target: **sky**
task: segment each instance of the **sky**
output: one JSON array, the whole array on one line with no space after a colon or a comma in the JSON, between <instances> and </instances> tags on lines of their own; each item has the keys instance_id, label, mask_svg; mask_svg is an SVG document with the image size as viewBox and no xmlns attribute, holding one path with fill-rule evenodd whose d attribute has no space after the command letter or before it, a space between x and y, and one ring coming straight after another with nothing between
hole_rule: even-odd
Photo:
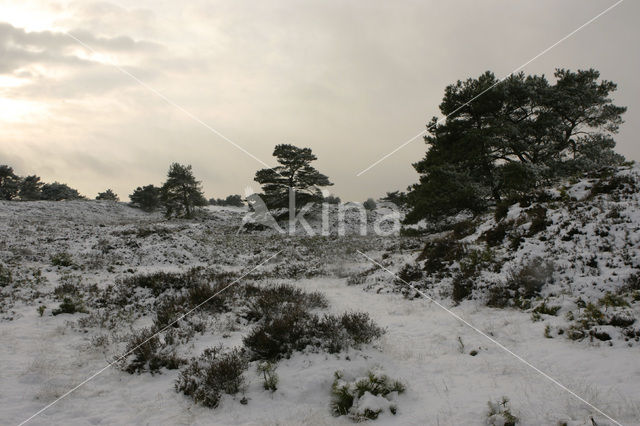
<instances>
[{"instance_id":1,"label":"sky","mask_svg":"<svg viewBox=\"0 0 640 426\"><path fill-rule=\"evenodd\" d=\"M38 174L43 180L65 182L90 198L110 187L125 200L138 185L161 184L172 161L191 165L208 198L244 193L247 186L260 189L253 177L258 169L275 164L272 154L275 144L288 143L312 149L319 159L313 164L335 184L328 189L345 200L360 201L396 190L403 190L419 178L410 165L422 158L427 147L419 137L363 174L357 174L422 131L432 116L440 117L438 109L445 87L457 80L476 77L488 69L503 78L616 2L612 0L519 1L505 0L406 1L352 0L189 1L139 0L76 1L0 0L0 164L10 164L18 175ZM631 160L640 160L640 148L636 136L640 130L639 35L640 2L627 0L523 68L526 74L544 74L552 80L554 68L599 69L602 78L618 83L614 103L629 107L617 140L617 150Z\"/></svg>"}]
</instances>

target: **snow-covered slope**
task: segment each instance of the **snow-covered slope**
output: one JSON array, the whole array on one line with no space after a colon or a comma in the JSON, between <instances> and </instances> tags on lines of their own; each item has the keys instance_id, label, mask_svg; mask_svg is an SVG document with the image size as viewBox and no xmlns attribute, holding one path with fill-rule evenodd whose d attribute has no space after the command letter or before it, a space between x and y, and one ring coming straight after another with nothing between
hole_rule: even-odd
<instances>
[{"instance_id":1,"label":"snow-covered slope","mask_svg":"<svg viewBox=\"0 0 640 426\"><path fill-rule=\"evenodd\" d=\"M346 377L361 377L374 368L405 384L407 390L395 398L396 414L383 410L376 424L484 424L490 420L487 402L510 398L510 410L524 424L604 424L640 424L640 379L637 282L630 278L640 270L638 167L621 168L614 176L590 177L567 183L540 200L508 206L497 220L493 212L441 233L412 236L359 236L356 218L349 236L287 236L268 231L237 232L245 212L240 209L209 208L204 216L190 221L166 221L158 214L147 214L121 204L104 202L0 202L0 364L0 414L5 424L18 424L54 401L53 406L29 421L34 424L353 424L347 416L333 417L330 406L334 371L343 371ZM138 288L129 296L134 302L118 313L118 321L103 321L105 289L120 281L133 283L140 274L161 271L185 271L196 265L241 278L234 286L263 286L280 282L326 295L329 305L320 315L362 310L387 332L377 341L331 354L319 349L297 352L277 362L278 391L266 391L253 361L245 373L246 388L236 396L225 395L217 409L206 408L173 389L179 370L160 369L160 374L130 374L112 365L64 398L56 400L124 353L131 332L153 324L160 297ZM189 358L221 343L225 348L239 347L254 325L243 317L244 301L236 300L233 309L220 314L191 313L205 327L176 346L179 355ZM86 313L51 315L71 288L83 302ZM402 278L405 283L370 261L361 252ZM254 267L282 249L281 253L254 271ZM381 401L367 397L372 406ZM415 289L434 299L422 298Z\"/></svg>"}]
</instances>

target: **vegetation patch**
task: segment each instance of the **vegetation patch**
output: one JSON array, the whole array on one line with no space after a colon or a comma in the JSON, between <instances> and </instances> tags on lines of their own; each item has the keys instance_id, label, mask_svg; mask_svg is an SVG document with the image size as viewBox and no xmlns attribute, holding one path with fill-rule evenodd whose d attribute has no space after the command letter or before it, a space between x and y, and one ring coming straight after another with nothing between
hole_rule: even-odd
<instances>
[{"instance_id":1,"label":"vegetation patch","mask_svg":"<svg viewBox=\"0 0 640 426\"><path fill-rule=\"evenodd\" d=\"M428 241L417 259L419 261L424 260L423 270L429 275L441 273L450 265L455 261L457 261L463 257L465 253L465 246L453 238L442 238L432 241Z\"/></svg>"},{"instance_id":2,"label":"vegetation patch","mask_svg":"<svg viewBox=\"0 0 640 426\"><path fill-rule=\"evenodd\" d=\"M310 313L298 306L281 312L276 316L265 317L263 321L252 329L248 335L243 339L245 345L250 351L252 360L277 360L284 357L289 357L293 351L302 351L306 349L317 350L324 350L330 353L336 353L348 347L356 347L362 344L369 343L382 335L383 330L372 321L367 313L346 313L340 316L328 315L320 316Z\"/></svg>"},{"instance_id":3,"label":"vegetation patch","mask_svg":"<svg viewBox=\"0 0 640 426\"><path fill-rule=\"evenodd\" d=\"M513 306L525 309L530 307L531 303L531 299L539 295L544 285L552 281L554 267L552 263L543 261L539 258L534 258L518 270L510 272L506 282L502 285L495 285L489 289L489 297L487 301L487 306L498 307L502 307Z\"/></svg>"},{"instance_id":4,"label":"vegetation patch","mask_svg":"<svg viewBox=\"0 0 640 426\"><path fill-rule=\"evenodd\" d=\"M398 395L404 392L406 388L404 384L397 380L393 380L380 372L372 370L367 372L366 376L352 380L345 380L343 372L338 371L334 373L334 380L332 386L332 397L331 408L334 415L339 416L345 415L357 422L376 419L384 410L394 415L398 412L396 402Z\"/></svg>"},{"instance_id":5,"label":"vegetation patch","mask_svg":"<svg viewBox=\"0 0 640 426\"><path fill-rule=\"evenodd\" d=\"M192 359L189 364L180 374L175 384L176 391L192 398L194 402L213 409L219 405L222 394L235 395L243 390L245 380L244 373L248 368L248 362L243 350L235 348L230 351L224 352L221 346L207 349L197 358Z\"/></svg>"},{"instance_id":6,"label":"vegetation patch","mask_svg":"<svg viewBox=\"0 0 640 426\"><path fill-rule=\"evenodd\" d=\"M490 401L488 402L487 423L488 425L497 426L516 426L521 420L513 414L510 407L510 402L507 397L503 397L502 399L496 402Z\"/></svg>"}]
</instances>

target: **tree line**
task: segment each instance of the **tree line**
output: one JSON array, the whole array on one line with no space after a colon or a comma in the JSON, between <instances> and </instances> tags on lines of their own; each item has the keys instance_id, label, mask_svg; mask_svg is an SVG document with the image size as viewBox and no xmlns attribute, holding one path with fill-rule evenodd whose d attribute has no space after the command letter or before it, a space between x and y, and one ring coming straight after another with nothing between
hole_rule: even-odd
<instances>
[{"instance_id":1,"label":"tree line","mask_svg":"<svg viewBox=\"0 0 640 426\"><path fill-rule=\"evenodd\" d=\"M554 73L555 80L552 84L542 75L514 74L500 81L491 72L446 86L439 108L445 120L434 118L427 124L427 134L424 139L428 148L424 157L412 165L420 176L418 183L410 186L406 192L397 191L389 192L383 200L408 208L405 223L414 223L423 219L434 220L463 211L482 214L490 205L506 200L517 200L566 177L575 176L591 170L620 165L625 159L614 151L615 143L613 137L618 131L626 108L614 105L610 95L618 88L615 83L600 79L600 73L593 69L575 71L559 69ZM297 209L310 202L340 203L339 197L324 195L321 188L333 185L329 178L311 165L317 158L310 148L302 148L289 144L278 144L272 153L279 165L259 170L253 179L263 187L261 197L269 209L282 212L287 210L293 197ZM191 217L196 209L207 204L216 205L243 206L241 195L231 195L223 199L205 199L201 184L194 176L192 166L173 163L168 170L166 182L160 187L149 185L136 188L130 196L131 205L149 212L163 207L167 217ZM0 195L1 199L46 200L76 199L84 198L75 190L61 183L43 184L37 176L17 177L9 166L0 166ZM118 196L109 189L97 195L96 199L118 201ZM370 208L375 208L375 201L370 199L365 203Z\"/></svg>"},{"instance_id":2,"label":"tree line","mask_svg":"<svg viewBox=\"0 0 640 426\"><path fill-rule=\"evenodd\" d=\"M42 182L40 177L35 175L30 175L25 177L21 177L15 174L13 168L7 165L0 165L0 199L7 200L19 199L28 201L41 200L55 201L66 200L81 199L85 198L76 190L65 184L57 182L49 183Z\"/></svg>"}]
</instances>

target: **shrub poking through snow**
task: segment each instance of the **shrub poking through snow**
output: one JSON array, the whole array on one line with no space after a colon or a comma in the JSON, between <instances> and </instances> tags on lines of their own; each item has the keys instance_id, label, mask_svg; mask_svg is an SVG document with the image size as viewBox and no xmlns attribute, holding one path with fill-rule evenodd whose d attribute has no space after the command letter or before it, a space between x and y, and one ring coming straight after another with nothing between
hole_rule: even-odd
<instances>
[{"instance_id":1,"label":"shrub poking through snow","mask_svg":"<svg viewBox=\"0 0 640 426\"><path fill-rule=\"evenodd\" d=\"M327 308L329 303L323 294L317 292L307 293L291 285L284 284L262 287L257 291L257 295L249 302L249 309L245 316L248 320L259 320L263 318L270 318L290 309L301 309L305 310L321 308Z\"/></svg>"},{"instance_id":2,"label":"shrub poking through snow","mask_svg":"<svg viewBox=\"0 0 640 426\"><path fill-rule=\"evenodd\" d=\"M269 390L274 393L277 389L278 380L279 380L278 376L275 372L276 364L268 361L258 362L257 369L258 373L263 375L263 386L265 390Z\"/></svg>"},{"instance_id":3,"label":"shrub poking through snow","mask_svg":"<svg viewBox=\"0 0 640 426\"><path fill-rule=\"evenodd\" d=\"M0 287L5 287L11 284L12 282L12 274L10 269L0 264Z\"/></svg>"},{"instance_id":4,"label":"shrub poking through snow","mask_svg":"<svg viewBox=\"0 0 640 426\"><path fill-rule=\"evenodd\" d=\"M193 359L190 363L180 374L175 384L175 390L191 397L195 402L210 408L218 407L222 393L234 395L243 390L244 382L244 373L248 367L248 362L243 350L236 348L228 352L222 352L222 347L213 347L205 350L199 358Z\"/></svg>"},{"instance_id":5,"label":"shrub poking through snow","mask_svg":"<svg viewBox=\"0 0 640 426\"><path fill-rule=\"evenodd\" d=\"M520 269L509 273L505 285L497 285L489 289L489 298L487 301L487 306L498 307L502 307L513 306L525 309L530 307L530 300L539 295L544 285L551 282L553 275L554 267L551 262L544 262L539 258L534 258Z\"/></svg>"},{"instance_id":6,"label":"shrub poking through snow","mask_svg":"<svg viewBox=\"0 0 640 426\"><path fill-rule=\"evenodd\" d=\"M423 276L423 272L418 264L406 263L398 273L398 278L404 282L411 282L420 280Z\"/></svg>"},{"instance_id":7,"label":"shrub poking through snow","mask_svg":"<svg viewBox=\"0 0 640 426\"><path fill-rule=\"evenodd\" d=\"M178 356L177 357L175 346L170 344L172 337L170 332L163 335L159 334L152 328L144 328L132 334L130 337L126 347L125 353L132 352L124 359L120 361L121 368L125 371L131 374L147 371L154 373L159 372L160 368L177 369L186 361Z\"/></svg>"},{"instance_id":8,"label":"shrub poking through snow","mask_svg":"<svg viewBox=\"0 0 640 426\"><path fill-rule=\"evenodd\" d=\"M406 389L404 384L399 381L391 379L379 371L371 370L363 377L351 381L345 380L343 372L338 371L334 372L334 380L332 386L332 395L331 408L334 415L339 416L346 415L356 421L374 420L383 412L388 410L392 414L396 415L397 409L396 401L398 394L403 393Z\"/></svg>"},{"instance_id":9,"label":"shrub poking through snow","mask_svg":"<svg viewBox=\"0 0 640 426\"><path fill-rule=\"evenodd\" d=\"M424 269L427 274L434 274L441 273L452 263L462 258L465 252L464 246L452 237L450 238L444 238L427 242L422 252L417 259L418 261L425 260Z\"/></svg>"},{"instance_id":10,"label":"shrub poking through snow","mask_svg":"<svg viewBox=\"0 0 640 426\"><path fill-rule=\"evenodd\" d=\"M59 308L53 310L52 313L53 315L66 314L83 313L87 313L83 306L81 302L68 297L65 297L59 307Z\"/></svg>"},{"instance_id":11,"label":"shrub poking through snow","mask_svg":"<svg viewBox=\"0 0 640 426\"><path fill-rule=\"evenodd\" d=\"M370 342L382 335L383 331L369 317L368 313L346 313L341 316L326 315L322 317L310 313L298 305L281 312L276 316L265 317L243 340L246 347L251 350L253 360L277 360L284 357L289 357L293 351L302 351L308 348L318 350L324 350L330 353L336 353L348 347L356 347Z\"/></svg>"},{"instance_id":12,"label":"shrub poking through snow","mask_svg":"<svg viewBox=\"0 0 640 426\"><path fill-rule=\"evenodd\" d=\"M63 267L69 267L74 265L72 257L69 253L65 252L61 252L51 256L50 260L52 266Z\"/></svg>"},{"instance_id":13,"label":"shrub poking through snow","mask_svg":"<svg viewBox=\"0 0 640 426\"><path fill-rule=\"evenodd\" d=\"M519 418L514 415L511 411L508 397L503 397L500 401L496 402L488 401L488 411L486 424L493 426L514 426L520 422Z\"/></svg>"},{"instance_id":14,"label":"shrub poking through snow","mask_svg":"<svg viewBox=\"0 0 640 426\"><path fill-rule=\"evenodd\" d=\"M484 239L489 247L494 247L500 245L503 241L509 230L513 227L514 223L513 221L501 221L493 228L488 230L483 233L481 238Z\"/></svg>"}]
</instances>

